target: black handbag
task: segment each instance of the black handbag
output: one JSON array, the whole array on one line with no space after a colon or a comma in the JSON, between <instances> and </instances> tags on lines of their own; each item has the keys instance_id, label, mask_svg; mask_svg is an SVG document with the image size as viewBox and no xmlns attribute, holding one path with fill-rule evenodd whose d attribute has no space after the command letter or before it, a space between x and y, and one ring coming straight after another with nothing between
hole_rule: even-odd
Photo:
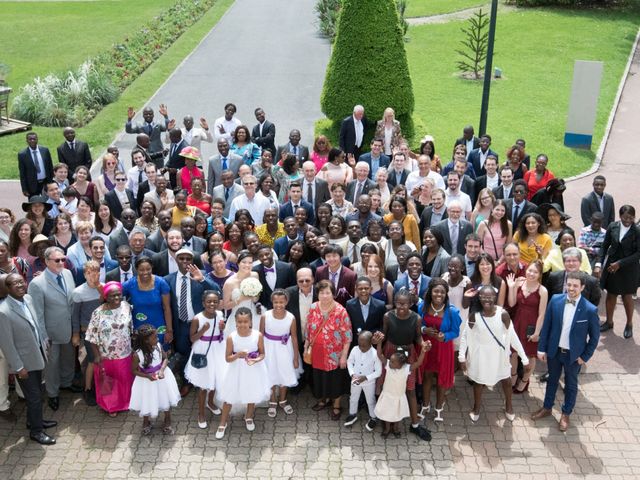
<instances>
[{"instance_id":1,"label":"black handbag","mask_svg":"<svg viewBox=\"0 0 640 480\"><path fill-rule=\"evenodd\" d=\"M213 333L210 338L208 346L206 352L203 354L192 353L191 359L190 363L193 368L200 369L206 367L208 364L207 356L214 336ZM214 324L212 332L215 332L215 328L217 320L214 316Z\"/></svg>"}]
</instances>

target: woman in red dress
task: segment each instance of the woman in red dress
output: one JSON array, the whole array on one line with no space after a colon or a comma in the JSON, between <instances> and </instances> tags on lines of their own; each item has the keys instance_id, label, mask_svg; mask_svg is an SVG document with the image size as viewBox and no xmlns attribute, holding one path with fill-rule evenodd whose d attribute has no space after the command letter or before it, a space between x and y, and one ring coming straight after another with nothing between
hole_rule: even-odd
<instances>
[{"instance_id":1,"label":"woman in red dress","mask_svg":"<svg viewBox=\"0 0 640 480\"><path fill-rule=\"evenodd\" d=\"M446 391L453 387L455 368L455 352L453 340L459 336L461 321L459 309L449 303L448 296L449 287L447 282L440 278L433 278L429 284L422 307L423 316L422 331L423 340L431 340L432 348L425 355L421 368L423 379L423 403L421 415L430 412L431 408L430 398L432 385L436 382L436 401L435 408L436 416L433 421L440 422L444 421L442 415Z\"/></svg>"},{"instance_id":2,"label":"woman in red dress","mask_svg":"<svg viewBox=\"0 0 640 480\"><path fill-rule=\"evenodd\" d=\"M518 357L516 352L512 350L511 361L511 378L513 386L513 393L520 394L528 390L531 375L535 368L539 336L543 323L548 300L548 293L545 287L540 284L543 266L541 262L537 261L530 264L527 268L524 277L516 278L513 272L507 276L507 283L509 287L509 295L508 302L511 307L518 306L513 321L515 330L529 360L529 365L525 367L523 376L519 380L517 375Z\"/></svg>"},{"instance_id":3,"label":"woman in red dress","mask_svg":"<svg viewBox=\"0 0 640 480\"><path fill-rule=\"evenodd\" d=\"M212 197L205 192L205 186L204 179L200 177L192 177L190 186L191 191L187 198L187 206L193 206L203 211L207 216L211 216L211 205Z\"/></svg>"}]
</instances>

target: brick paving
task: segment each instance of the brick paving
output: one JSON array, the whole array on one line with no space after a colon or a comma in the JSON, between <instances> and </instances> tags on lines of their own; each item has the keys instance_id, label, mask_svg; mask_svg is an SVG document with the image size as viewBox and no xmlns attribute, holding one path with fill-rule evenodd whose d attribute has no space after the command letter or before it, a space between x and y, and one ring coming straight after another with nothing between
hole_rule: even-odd
<instances>
[{"instance_id":1,"label":"brick paving","mask_svg":"<svg viewBox=\"0 0 640 480\"><path fill-rule=\"evenodd\" d=\"M534 380L527 395L514 397L515 422L508 422L504 416L502 396L498 391L487 391L479 422L473 424L467 415L471 405L472 391L461 376L456 379L456 386L448 395L444 424L437 426L427 418L434 437L428 444L407 432L408 422L403 424L403 436L399 439L381 439L380 428L374 434L365 430L363 419L348 429L330 420L326 412L312 412L313 399L307 392L292 398L295 414L287 418L280 409L275 420L268 418L265 409L258 409L255 432L245 431L241 414L236 416L222 441L214 439L215 424L205 431L197 428L197 408L193 392L172 413L175 436L163 436L158 427L151 437L141 437L141 420L134 414L122 414L113 420L96 408L87 408L79 397L66 393L62 395L60 411L53 413L45 406L46 418L59 420L59 426L51 431L58 439L57 445L46 448L28 440L24 405L12 392L13 409L20 416L17 424L0 423L0 479L62 479L67 478L102 479L161 478L284 478L403 479L433 477L440 479L554 479L577 478L640 479L640 379L637 375L588 373L581 376L578 401L569 432L562 434L557 429L558 411L534 425L527 415L539 408L545 387Z\"/></svg>"}]
</instances>

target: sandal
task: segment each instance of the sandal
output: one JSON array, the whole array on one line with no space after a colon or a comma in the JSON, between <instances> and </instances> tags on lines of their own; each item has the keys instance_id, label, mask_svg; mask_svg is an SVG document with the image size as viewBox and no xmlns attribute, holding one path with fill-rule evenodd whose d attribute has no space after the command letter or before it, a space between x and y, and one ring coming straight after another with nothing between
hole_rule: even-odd
<instances>
[{"instance_id":1,"label":"sandal","mask_svg":"<svg viewBox=\"0 0 640 480\"><path fill-rule=\"evenodd\" d=\"M255 424L253 420L253 418L245 418L245 425L247 430L251 432L255 430Z\"/></svg>"},{"instance_id":2,"label":"sandal","mask_svg":"<svg viewBox=\"0 0 640 480\"><path fill-rule=\"evenodd\" d=\"M152 430L152 425L150 424L142 427L142 435L144 436L148 436L151 434Z\"/></svg>"},{"instance_id":3,"label":"sandal","mask_svg":"<svg viewBox=\"0 0 640 480\"><path fill-rule=\"evenodd\" d=\"M422 405L420 412L417 414L420 419L424 419L425 417L425 412L426 414L430 413L431 409L431 405L430 403L427 405Z\"/></svg>"},{"instance_id":4,"label":"sandal","mask_svg":"<svg viewBox=\"0 0 640 480\"><path fill-rule=\"evenodd\" d=\"M109 417L113 418L117 417L118 413L119 412L110 412L108 413Z\"/></svg>"},{"instance_id":5,"label":"sandal","mask_svg":"<svg viewBox=\"0 0 640 480\"><path fill-rule=\"evenodd\" d=\"M289 405L287 400L285 400L279 402L279 406L284 410L285 414L289 415L293 414L294 411L290 404Z\"/></svg>"},{"instance_id":6,"label":"sandal","mask_svg":"<svg viewBox=\"0 0 640 480\"><path fill-rule=\"evenodd\" d=\"M170 425L165 425L163 428L162 433L165 435L173 435L175 432L174 428Z\"/></svg>"},{"instance_id":7,"label":"sandal","mask_svg":"<svg viewBox=\"0 0 640 480\"><path fill-rule=\"evenodd\" d=\"M326 402L318 401L312 408L312 410L317 412L323 410L327 405L327 403Z\"/></svg>"},{"instance_id":8,"label":"sandal","mask_svg":"<svg viewBox=\"0 0 640 480\"><path fill-rule=\"evenodd\" d=\"M216 432L215 437L217 439L221 439L224 437L227 427L226 423L225 425L223 425L219 426Z\"/></svg>"},{"instance_id":9,"label":"sandal","mask_svg":"<svg viewBox=\"0 0 640 480\"><path fill-rule=\"evenodd\" d=\"M268 404L269 406L267 411L267 415L271 418L275 418L277 414L277 402L269 402Z\"/></svg>"},{"instance_id":10,"label":"sandal","mask_svg":"<svg viewBox=\"0 0 640 480\"><path fill-rule=\"evenodd\" d=\"M336 407L332 408L329 415L330 415L331 420L332 420L336 421L340 419L341 413L341 408L334 408Z\"/></svg>"}]
</instances>

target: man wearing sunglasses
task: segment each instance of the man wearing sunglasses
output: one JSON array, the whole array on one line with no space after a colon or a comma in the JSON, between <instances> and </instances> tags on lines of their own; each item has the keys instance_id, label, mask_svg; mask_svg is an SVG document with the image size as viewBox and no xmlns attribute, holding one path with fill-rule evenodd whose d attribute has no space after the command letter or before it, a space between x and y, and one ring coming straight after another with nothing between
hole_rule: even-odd
<instances>
[{"instance_id":1,"label":"man wearing sunglasses","mask_svg":"<svg viewBox=\"0 0 640 480\"><path fill-rule=\"evenodd\" d=\"M71 342L72 325L71 318L72 293L75 287L75 283L71 272L65 268L65 254L61 248L53 246L46 249L44 253L46 268L43 272L32 280L28 288L28 292L32 299L34 309L38 320L44 323L50 343L49 348L47 365L44 376L49 407L55 411L59 409L59 389L66 389L78 394L83 389L72 384L75 369L74 348Z\"/></svg>"}]
</instances>

